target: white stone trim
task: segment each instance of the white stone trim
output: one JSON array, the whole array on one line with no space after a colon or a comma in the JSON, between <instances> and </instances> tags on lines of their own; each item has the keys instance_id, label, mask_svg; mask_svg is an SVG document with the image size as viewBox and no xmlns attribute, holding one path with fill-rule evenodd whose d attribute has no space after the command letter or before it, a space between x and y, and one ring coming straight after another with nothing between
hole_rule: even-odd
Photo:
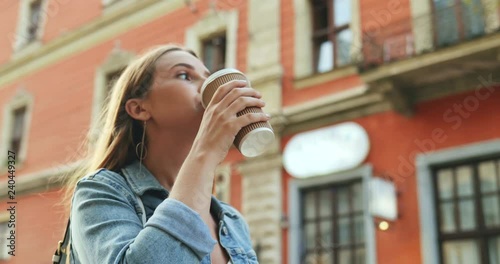
<instances>
[{"instance_id":1,"label":"white stone trim","mask_svg":"<svg viewBox=\"0 0 500 264\"><path fill-rule=\"evenodd\" d=\"M412 20L412 25L414 37L414 41L415 53L419 54L427 50L431 50L433 47L433 25L431 13L431 0L410 0Z\"/></svg>"},{"instance_id":2,"label":"white stone trim","mask_svg":"<svg viewBox=\"0 0 500 264\"><path fill-rule=\"evenodd\" d=\"M10 231L15 229L14 223L11 223L9 227L10 214L9 212L5 212L0 214L0 234L4 239L3 238L4 243L1 243L0 254L0 260L5 260L3 261L9 260L12 256L8 252L12 250L8 247L9 245L9 240L6 239L10 236Z\"/></svg>"},{"instance_id":3,"label":"white stone trim","mask_svg":"<svg viewBox=\"0 0 500 264\"><path fill-rule=\"evenodd\" d=\"M8 221L10 217L10 213L8 212L3 212L1 213L0 214L0 224L7 222L8 222Z\"/></svg>"},{"instance_id":4,"label":"white stone trim","mask_svg":"<svg viewBox=\"0 0 500 264\"><path fill-rule=\"evenodd\" d=\"M238 19L238 10L232 10L230 11L211 11L192 26L186 31L185 40L185 46L193 51L198 55L200 55L202 50L202 41L211 36L222 32L226 32L226 42L225 67L230 68L236 68L237 39Z\"/></svg>"},{"instance_id":5,"label":"white stone trim","mask_svg":"<svg viewBox=\"0 0 500 264\"><path fill-rule=\"evenodd\" d=\"M105 15L127 7L127 5L129 5L133 2L138 0L101 0L103 9L102 11Z\"/></svg>"},{"instance_id":6,"label":"white stone trim","mask_svg":"<svg viewBox=\"0 0 500 264\"><path fill-rule=\"evenodd\" d=\"M219 165L218 165L215 171L215 180L216 192L220 194L221 195L217 195L217 198L221 201L226 203L230 203L231 192L231 164L229 163L224 163ZM218 178L219 174L223 178L223 182L221 183L218 182Z\"/></svg>"},{"instance_id":7,"label":"white stone trim","mask_svg":"<svg viewBox=\"0 0 500 264\"><path fill-rule=\"evenodd\" d=\"M294 8L295 12L294 16L295 26L294 52L295 56L294 63L294 72L295 78L303 78L312 75L314 71L313 67L312 32L313 22L312 24L311 14L312 10L308 0L294 0Z\"/></svg>"},{"instance_id":8,"label":"white stone trim","mask_svg":"<svg viewBox=\"0 0 500 264\"><path fill-rule=\"evenodd\" d=\"M299 79L295 79L294 84L294 88L298 90L303 89L321 84L329 81L333 81L338 80L344 78L348 76L352 76L358 74L358 67L351 65L349 66L342 67L333 71L329 71L324 73L320 73L303 78Z\"/></svg>"},{"instance_id":9,"label":"white stone trim","mask_svg":"<svg viewBox=\"0 0 500 264\"><path fill-rule=\"evenodd\" d=\"M68 173L71 171L73 171L83 164L84 160L79 160L71 163L63 164L52 167L23 175L16 180L16 196L25 195L36 192L41 192L48 191L56 187L61 186L62 182L59 178L60 176ZM8 189L7 180L2 180L4 181L0 181L0 199L6 199L8 195Z\"/></svg>"},{"instance_id":10,"label":"white stone trim","mask_svg":"<svg viewBox=\"0 0 500 264\"><path fill-rule=\"evenodd\" d=\"M110 6L113 5L120 3L133 1L135 0L101 0L102 4L105 8Z\"/></svg>"},{"instance_id":11,"label":"white stone trim","mask_svg":"<svg viewBox=\"0 0 500 264\"><path fill-rule=\"evenodd\" d=\"M416 156L416 164L417 186L418 201L420 212L420 235L422 262L424 264L439 264L439 245L437 237L437 231L438 229L436 221L434 198L434 184L433 184L431 167L435 165L463 160L495 154L500 154L500 139L496 139L490 141L482 142L456 147L446 149L430 153L420 154Z\"/></svg>"},{"instance_id":12,"label":"white stone trim","mask_svg":"<svg viewBox=\"0 0 500 264\"><path fill-rule=\"evenodd\" d=\"M370 213L369 202L369 184L372 177L372 165L365 165L355 169L326 176L321 176L304 179L294 179L289 182L289 223L288 254L289 264L300 264L300 254L301 226L300 221L302 213L300 204L301 199L300 194L301 189L317 186L332 184L357 179L362 179L362 184L363 194L365 194L363 198L365 237L365 254L366 258L365 263L370 264L377 264L376 249L376 238L374 220Z\"/></svg>"},{"instance_id":13,"label":"white stone trim","mask_svg":"<svg viewBox=\"0 0 500 264\"><path fill-rule=\"evenodd\" d=\"M97 68L94 81L94 90L92 106L91 126L92 130L96 130L96 124L103 107L107 91L106 75L113 72L125 67L134 59L136 55L134 53L123 50L116 46L110 53L106 59L101 66Z\"/></svg>"},{"instance_id":14,"label":"white stone trim","mask_svg":"<svg viewBox=\"0 0 500 264\"><path fill-rule=\"evenodd\" d=\"M265 159L257 158L252 159L248 159L238 164L237 169L240 173L244 175L251 174L258 174L258 173L270 168L282 167L282 156L280 155L275 155L271 157L266 157Z\"/></svg>"},{"instance_id":15,"label":"white stone trim","mask_svg":"<svg viewBox=\"0 0 500 264\"><path fill-rule=\"evenodd\" d=\"M498 0L482 0L484 16L485 20L485 30L486 34L495 32L496 31L500 28L500 18L499 7L500 5Z\"/></svg>"},{"instance_id":16,"label":"white stone trim","mask_svg":"<svg viewBox=\"0 0 500 264\"><path fill-rule=\"evenodd\" d=\"M281 65L281 40L280 36L281 32L280 9L281 1L277 0L268 0L264 6L261 0L250 0L248 3L248 33L250 37L246 54L247 60L247 73L262 72L267 72L277 65Z\"/></svg>"},{"instance_id":17,"label":"white stone trim","mask_svg":"<svg viewBox=\"0 0 500 264\"><path fill-rule=\"evenodd\" d=\"M282 263L282 177L281 156L268 156L245 160L239 167L242 177L242 212L248 223L254 248L260 246L259 259L260 263Z\"/></svg>"},{"instance_id":18,"label":"white stone trim","mask_svg":"<svg viewBox=\"0 0 500 264\"><path fill-rule=\"evenodd\" d=\"M382 102L384 99L383 95L378 93L368 93L368 87L363 85L326 96L325 96L299 104L284 107L282 111L288 122L288 124L295 124L316 118L322 116L333 115L333 114L365 105Z\"/></svg>"},{"instance_id":19,"label":"white stone trim","mask_svg":"<svg viewBox=\"0 0 500 264\"><path fill-rule=\"evenodd\" d=\"M309 0L294 0L294 18L295 23L294 46L294 52L295 56L294 63L294 75L295 79L304 78L314 74L313 61L313 54L312 31L313 29L311 8ZM359 0L351 0L352 22L351 20L350 28L353 34L353 41L350 52L352 59L361 59L362 39L362 33L360 17L360 5Z\"/></svg>"},{"instance_id":20,"label":"white stone trim","mask_svg":"<svg viewBox=\"0 0 500 264\"><path fill-rule=\"evenodd\" d=\"M334 104L345 100L363 95L367 93L369 89L366 85L361 85L363 86L358 86L350 89L332 94L328 96L324 96L314 100L310 100L303 103L285 107L283 109L283 113L287 116L293 115L305 112L305 111L323 106L330 106Z\"/></svg>"},{"instance_id":21,"label":"white stone trim","mask_svg":"<svg viewBox=\"0 0 500 264\"><path fill-rule=\"evenodd\" d=\"M351 58L354 60L362 61L362 54L363 42L362 35L361 16L360 11L361 9L360 4L360 0L351 0L352 15L351 28L353 36L353 41L350 52Z\"/></svg>"},{"instance_id":22,"label":"white stone trim","mask_svg":"<svg viewBox=\"0 0 500 264\"><path fill-rule=\"evenodd\" d=\"M25 161L27 153L28 144L29 140L28 140L32 116L34 99L33 96L24 89L20 88L17 92L13 97L4 107L4 112L2 130L2 135L0 149L0 159L1 161L0 168L4 168L6 164L5 162L7 158L9 143L11 136L13 124L14 124L13 113L15 110L25 106L26 108L26 116L24 122L24 128L22 140L21 145L20 153L16 153L16 169Z\"/></svg>"}]
</instances>

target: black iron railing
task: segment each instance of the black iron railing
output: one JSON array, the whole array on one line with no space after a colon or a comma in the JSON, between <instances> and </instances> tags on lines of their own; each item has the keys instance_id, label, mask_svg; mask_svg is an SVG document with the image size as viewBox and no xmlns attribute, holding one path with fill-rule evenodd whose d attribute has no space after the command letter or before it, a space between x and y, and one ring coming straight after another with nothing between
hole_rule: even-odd
<instances>
[{"instance_id":1,"label":"black iron railing","mask_svg":"<svg viewBox=\"0 0 500 264\"><path fill-rule=\"evenodd\" d=\"M359 65L361 70L367 70L390 62L415 56L419 54L433 51L484 36L487 32L488 27L487 22L492 20L492 16L496 16L493 20L498 18L499 14L498 10L489 10L483 5L481 0L462 0L459 4L449 5L445 5L446 1L435 1L429 13L415 18L402 21L395 21L386 26L373 27L372 29L368 28L363 34L363 41L362 52L363 58ZM490 32L498 31L498 27L496 30L490 30Z\"/></svg>"}]
</instances>

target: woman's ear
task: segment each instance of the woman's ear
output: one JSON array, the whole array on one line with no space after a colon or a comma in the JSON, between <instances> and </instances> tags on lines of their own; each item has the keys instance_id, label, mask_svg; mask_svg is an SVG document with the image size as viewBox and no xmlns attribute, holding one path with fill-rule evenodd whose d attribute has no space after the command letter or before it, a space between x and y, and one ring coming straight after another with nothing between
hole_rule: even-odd
<instances>
[{"instance_id":1,"label":"woman's ear","mask_svg":"<svg viewBox=\"0 0 500 264\"><path fill-rule=\"evenodd\" d=\"M138 98L131 98L133 99L128 99L125 105L125 109L128 114L134 119L142 121L146 121L150 119L151 116L149 112L143 106L143 100Z\"/></svg>"}]
</instances>

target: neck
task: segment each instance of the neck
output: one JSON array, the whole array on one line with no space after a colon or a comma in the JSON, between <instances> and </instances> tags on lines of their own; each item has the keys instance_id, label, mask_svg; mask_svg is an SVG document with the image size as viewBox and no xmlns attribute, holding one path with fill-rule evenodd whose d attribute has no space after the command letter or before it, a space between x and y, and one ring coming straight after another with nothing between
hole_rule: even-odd
<instances>
[{"instance_id":1,"label":"neck","mask_svg":"<svg viewBox=\"0 0 500 264\"><path fill-rule=\"evenodd\" d=\"M147 145L147 155L143 162L147 168L156 178L163 187L170 191L174 183L178 173L192 146L193 138L181 133L173 134L175 133L156 133L156 136L153 130L151 134L148 133L149 138L151 139Z\"/></svg>"}]
</instances>

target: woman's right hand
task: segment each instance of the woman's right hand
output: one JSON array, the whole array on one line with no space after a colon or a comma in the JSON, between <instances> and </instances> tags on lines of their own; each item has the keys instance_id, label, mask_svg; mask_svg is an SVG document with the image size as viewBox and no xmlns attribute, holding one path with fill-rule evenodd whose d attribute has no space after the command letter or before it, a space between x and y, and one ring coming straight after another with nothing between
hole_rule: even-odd
<instances>
[{"instance_id":1,"label":"woman's right hand","mask_svg":"<svg viewBox=\"0 0 500 264\"><path fill-rule=\"evenodd\" d=\"M238 117L237 113L248 107L264 107L265 103L261 98L261 94L253 88L247 87L248 83L244 81L235 80L220 86L217 90L206 108L196 137L193 144L192 151L208 156L211 161L216 165L223 161L227 154L232 144L237 133L244 127L252 123L263 121L268 121L270 117L264 113L248 113Z\"/></svg>"},{"instance_id":2,"label":"woman's right hand","mask_svg":"<svg viewBox=\"0 0 500 264\"><path fill-rule=\"evenodd\" d=\"M261 99L260 93L254 89L247 87L247 82L241 81L231 81L219 87L212 99L206 108L197 134L190 151L178 174L169 197L179 200L200 214L204 221L209 227L212 220L209 212L214 173L217 165L224 160L232 144L237 133L244 127L252 123L262 121L268 121L270 117L263 113L250 113L242 115L238 117L237 113L248 107L262 107L266 104Z\"/></svg>"}]
</instances>

